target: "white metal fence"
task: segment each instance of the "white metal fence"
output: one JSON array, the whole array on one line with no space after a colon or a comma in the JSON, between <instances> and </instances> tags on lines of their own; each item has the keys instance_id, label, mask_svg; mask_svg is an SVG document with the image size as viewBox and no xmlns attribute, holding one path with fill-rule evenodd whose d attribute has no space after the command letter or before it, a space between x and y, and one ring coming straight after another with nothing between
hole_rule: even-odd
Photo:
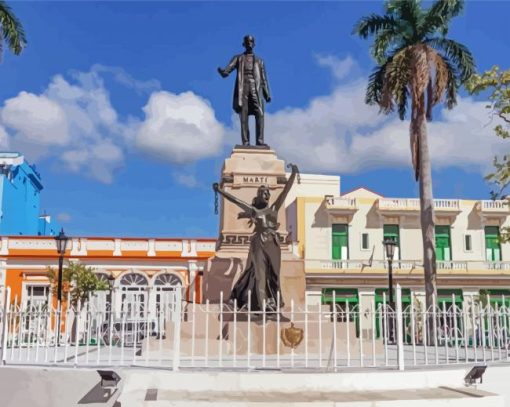
<instances>
[{"instance_id":1,"label":"white metal fence","mask_svg":"<svg viewBox=\"0 0 510 407\"><path fill-rule=\"evenodd\" d=\"M11 302L7 287L0 314L1 342L0 356L3 364L24 364L78 366L146 366L170 368L265 369L292 369L301 368L329 370L352 367L383 367L403 369L407 367L461 363L509 361L510 339L510 310L504 297L496 300L488 296L480 300L472 297L459 303L454 295L427 310L416 300L403 306L400 287L396 288L395 306L391 307L384 296L380 304L373 299L355 304L348 301L338 301L335 292L331 292L330 305L298 306L292 302L283 306L281 313L274 310L256 311L249 306L238 311L237 304L223 301L201 304L183 301L182 290L177 288L170 301L158 305L153 311L146 309L136 315L125 311L115 312L115 306L97 310L89 303L69 307L65 306L49 307L42 304L25 308Z\"/></svg>"}]
</instances>

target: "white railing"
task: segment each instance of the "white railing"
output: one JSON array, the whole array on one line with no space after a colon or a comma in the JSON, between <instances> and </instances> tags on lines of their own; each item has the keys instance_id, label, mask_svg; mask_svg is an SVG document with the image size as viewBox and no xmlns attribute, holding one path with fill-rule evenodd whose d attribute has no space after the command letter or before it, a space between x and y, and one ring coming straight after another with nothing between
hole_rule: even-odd
<instances>
[{"instance_id":1,"label":"white railing","mask_svg":"<svg viewBox=\"0 0 510 407\"><path fill-rule=\"evenodd\" d=\"M436 262L437 266L438 269L447 270L467 270L468 268L468 263L465 261L453 261L449 260L451 261L438 261Z\"/></svg>"},{"instance_id":2,"label":"white railing","mask_svg":"<svg viewBox=\"0 0 510 407\"><path fill-rule=\"evenodd\" d=\"M166 368L229 369L313 369L327 371L350 367L382 367L403 369L407 366L419 366L461 363L509 361L510 335L510 309L500 305L488 296L480 300L473 297L458 303L453 294L451 298L433 299L434 307L425 310L422 301L403 302L400 286L396 285L395 305L389 304L384 293L381 302L376 302L376 297L357 297L355 301L344 293L332 291L323 298L324 305L295 304L291 299L283 308L279 296L275 304L263 303L262 309L255 309L249 304L239 310L236 302L226 301L223 294L217 303L196 304L182 301L177 294L173 304L161 304L152 312L148 310L134 316L127 313L96 309L87 304L74 307L41 307L26 309L11 304L8 292L6 304L0 313L0 359L3 365L104 366L140 366ZM506 304L505 298L501 297L500 303Z\"/></svg>"},{"instance_id":3,"label":"white railing","mask_svg":"<svg viewBox=\"0 0 510 407\"><path fill-rule=\"evenodd\" d=\"M374 269L388 269L388 262L385 260L372 260L368 259L360 260L333 260L311 259L305 259L305 270L322 270L334 272L336 270L342 271L347 270ZM510 270L510 262L500 261L470 261L438 260L436 263L438 270L461 270L467 272L480 272L486 270ZM423 268L423 260L393 260L392 264L393 270L412 270L418 268Z\"/></svg>"},{"instance_id":4,"label":"white railing","mask_svg":"<svg viewBox=\"0 0 510 407\"><path fill-rule=\"evenodd\" d=\"M379 209L388 210L420 210L420 203L419 199L391 198L380 198L378 201L378 205ZM444 199L434 199L434 208L437 210L460 210L460 200Z\"/></svg>"},{"instance_id":5,"label":"white railing","mask_svg":"<svg viewBox=\"0 0 510 407\"><path fill-rule=\"evenodd\" d=\"M485 262L484 265L488 270L510 270L510 262L496 261L492 262L492 261L488 262Z\"/></svg>"},{"instance_id":6,"label":"white railing","mask_svg":"<svg viewBox=\"0 0 510 407\"><path fill-rule=\"evenodd\" d=\"M415 199L393 198L382 198L378 200L378 205L380 209L406 210L419 210L420 206L419 199Z\"/></svg>"},{"instance_id":7,"label":"white railing","mask_svg":"<svg viewBox=\"0 0 510 407\"><path fill-rule=\"evenodd\" d=\"M510 206L507 200L481 200L481 207L482 211L493 211L498 212L505 211L510 212Z\"/></svg>"},{"instance_id":8,"label":"white railing","mask_svg":"<svg viewBox=\"0 0 510 407\"><path fill-rule=\"evenodd\" d=\"M459 200L447 199L434 199L434 209L439 210L460 210L460 202Z\"/></svg>"},{"instance_id":9,"label":"white railing","mask_svg":"<svg viewBox=\"0 0 510 407\"><path fill-rule=\"evenodd\" d=\"M305 260L305 269L321 269L325 270L346 269L360 269L363 265L363 261L359 260Z\"/></svg>"},{"instance_id":10,"label":"white railing","mask_svg":"<svg viewBox=\"0 0 510 407\"><path fill-rule=\"evenodd\" d=\"M347 209L356 209L357 207L356 198L336 197L331 196L327 196L325 199L328 206L332 208Z\"/></svg>"}]
</instances>

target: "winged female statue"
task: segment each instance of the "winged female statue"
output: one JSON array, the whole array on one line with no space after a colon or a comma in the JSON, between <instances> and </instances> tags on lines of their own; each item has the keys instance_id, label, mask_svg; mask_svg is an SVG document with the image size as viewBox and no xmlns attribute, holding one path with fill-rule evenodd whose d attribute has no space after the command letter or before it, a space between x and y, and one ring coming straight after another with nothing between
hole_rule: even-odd
<instances>
[{"instance_id":1,"label":"winged female statue","mask_svg":"<svg viewBox=\"0 0 510 407\"><path fill-rule=\"evenodd\" d=\"M233 288L230 299L237 300L237 305L240 309L248 304L250 295L251 311L263 311L265 306L265 311L272 312L277 311L277 297L281 298L280 281L281 252L278 232L279 224L277 220L278 212L290 190L299 171L296 165L288 164L293 170L282 191L273 203L269 205L270 197L270 191L268 187L263 185L258 188L256 196L253 200L251 205L237 198L219 187L218 183L213 184L214 191L221 194L225 198L239 207L244 211L239 214L239 217L249 218L254 226L254 232L251 239L250 246L245 268ZM280 307L284 305L280 300Z\"/></svg>"}]
</instances>

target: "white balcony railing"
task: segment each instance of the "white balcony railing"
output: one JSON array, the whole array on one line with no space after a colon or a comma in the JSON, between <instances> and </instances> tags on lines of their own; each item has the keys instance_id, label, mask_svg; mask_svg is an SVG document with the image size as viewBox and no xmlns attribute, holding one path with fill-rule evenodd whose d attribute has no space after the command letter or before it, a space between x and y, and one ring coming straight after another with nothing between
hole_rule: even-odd
<instances>
[{"instance_id":1,"label":"white balcony railing","mask_svg":"<svg viewBox=\"0 0 510 407\"><path fill-rule=\"evenodd\" d=\"M380 209L401 210L419 210L420 206L419 199L392 198L383 198L378 200L378 204Z\"/></svg>"},{"instance_id":2,"label":"white balcony railing","mask_svg":"<svg viewBox=\"0 0 510 407\"><path fill-rule=\"evenodd\" d=\"M481 205L480 204L482 212L510 212L510 206L508 201L506 200L484 200L480 201Z\"/></svg>"},{"instance_id":3,"label":"white balcony railing","mask_svg":"<svg viewBox=\"0 0 510 407\"><path fill-rule=\"evenodd\" d=\"M326 199L326 203L329 209L356 209L357 207L356 198L339 197L327 196Z\"/></svg>"},{"instance_id":4,"label":"white balcony railing","mask_svg":"<svg viewBox=\"0 0 510 407\"><path fill-rule=\"evenodd\" d=\"M308 270L349 270L374 269L378 270L383 269L388 269L388 262L385 260L331 260L305 259L305 268ZM480 272L493 270L510 271L510 261L460 261L449 260L445 261L437 261L437 270L442 271L457 270L461 271L478 273ZM394 270L406 270L410 271L416 269L423 269L423 260L394 260L392 266Z\"/></svg>"},{"instance_id":5,"label":"white balcony railing","mask_svg":"<svg viewBox=\"0 0 510 407\"><path fill-rule=\"evenodd\" d=\"M378 202L379 209L386 210L416 210L416 211L420 209L420 203L419 199L393 198L381 198ZM453 210L457 211L460 210L460 204L459 200L449 199L434 199L434 208L437 210Z\"/></svg>"},{"instance_id":6,"label":"white balcony railing","mask_svg":"<svg viewBox=\"0 0 510 407\"><path fill-rule=\"evenodd\" d=\"M444 270L467 270L468 267L467 262L463 261L454 261L448 260L450 261L437 261L437 269Z\"/></svg>"},{"instance_id":7,"label":"white balcony railing","mask_svg":"<svg viewBox=\"0 0 510 407\"><path fill-rule=\"evenodd\" d=\"M491 270L510 270L510 262L496 261L494 262L485 262L484 265L486 269Z\"/></svg>"}]
</instances>

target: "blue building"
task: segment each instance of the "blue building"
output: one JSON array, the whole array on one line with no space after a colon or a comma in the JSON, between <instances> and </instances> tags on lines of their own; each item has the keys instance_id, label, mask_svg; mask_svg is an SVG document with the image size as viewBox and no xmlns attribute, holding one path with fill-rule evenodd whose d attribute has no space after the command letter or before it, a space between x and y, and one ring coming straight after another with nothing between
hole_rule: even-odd
<instances>
[{"instance_id":1,"label":"blue building","mask_svg":"<svg viewBox=\"0 0 510 407\"><path fill-rule=\"evenodd\" d=\"M40 193L43 188L40 175L33 165L29 165L20 153L8 152L0 152L0 235L30 235L34 236L38 235L45 236L58 234L59 227L47 214L41 215L40 206Z\"/></svg>"}]
</instances>

